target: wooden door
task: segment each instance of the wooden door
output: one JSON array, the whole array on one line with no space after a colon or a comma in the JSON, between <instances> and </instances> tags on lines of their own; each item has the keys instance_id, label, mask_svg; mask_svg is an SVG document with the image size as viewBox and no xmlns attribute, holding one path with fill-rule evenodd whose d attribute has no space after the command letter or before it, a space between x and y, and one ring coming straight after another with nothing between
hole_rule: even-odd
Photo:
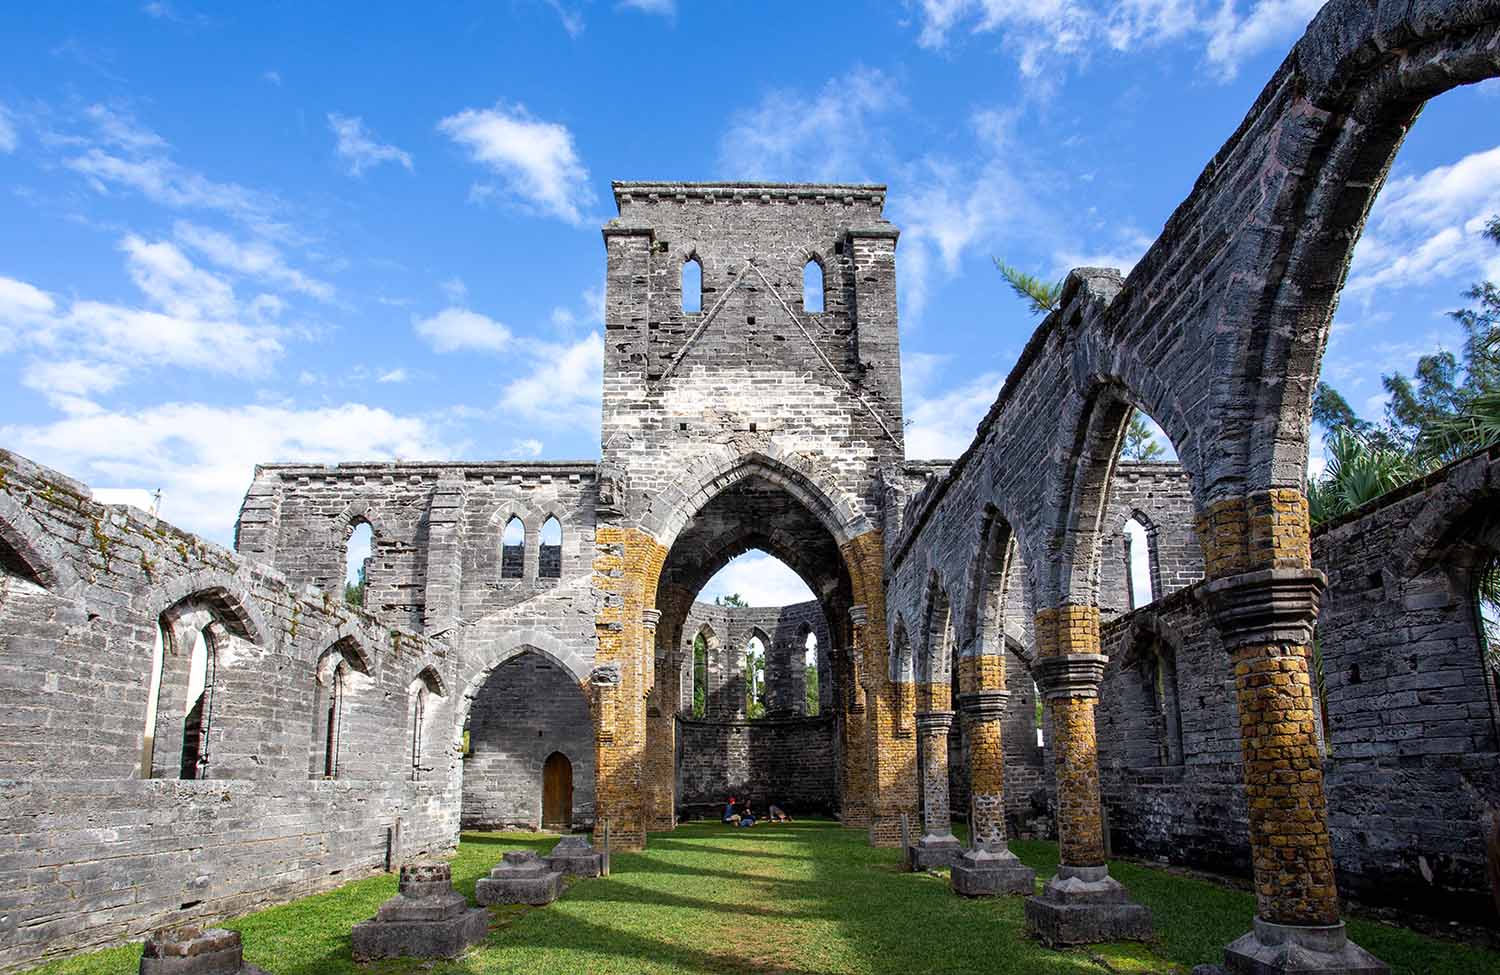
<instances>
[{"instance_id":1,"label":"wooden door","mask_svg":"<svg viewBox=\"0 0 1500 975\"><path fill-rule=\"evenodd\" d=\"M571 813L573 802L572 768L569 759L560 752L553 752L545 761L543 773L543 826L564 831L571 829Z\"/></svg>"}]
</instances>

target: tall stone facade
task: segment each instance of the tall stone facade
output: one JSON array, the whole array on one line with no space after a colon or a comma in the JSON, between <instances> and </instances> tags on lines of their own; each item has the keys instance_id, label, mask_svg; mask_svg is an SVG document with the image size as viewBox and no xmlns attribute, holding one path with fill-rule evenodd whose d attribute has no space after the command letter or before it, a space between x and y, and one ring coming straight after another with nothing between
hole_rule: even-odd
<instances>
[{"instance_id":1,"label":"tall stone facade","mask_svg":"<svg viewBox=\"0 0 1500 975\"><path fill-rule=\"evenodd\" d=\"M582 462L271 464L256 469L229 553L129 509L92 503L84 485L0 451L0 685L10 706L0 724L0 822L13 847L0 861L0 968L250 909L453 847L461 823L532 825L541 766L562 754L575 777L569 824L608 823L616 847L637 847L730 789L830 809L877 844L895 844L903 815L941 836L944 803L973 826L972 893L1018 832L1057 835L1063 862L1026 916L1048 941L1142 934L1143 913L1107 873L1110 848L1250 874L1258 907L1225 962L1246 972L1289 945L1370 967L1339 924L1338 890L1482 917L1485 811L1499 804L1496 686L1472 582L1500 551L1494 518L1500 471L1492 450L1313 533L1304 494L1310 403L1339 288L1371 202L1424 100L1500 72L1500 6L1487 2L1394 6L1335 0L1322 10L1131 274L1075 268L961 457L934 462L905 459L896 294L897 239L880 185L615 183L619 216L603 228L606 287L601 458ZM803 576L815 601L771 612L695 604L708 578L748 549L765 549ZM1121 463L1120 438L1135 408L1151 414L1176 446L1178 465ZM748 720L740 655L751 632L770 650L764 720ZM373 539L362 610L340 599L349 537L368 523ZM1124 526L1143 528L1152 601L1134 609ZM708 627L715 642L702 715L693 715L693 639ZM819 713L806 714L806 633L815 634Z\"/></svg>"}]
</instances>

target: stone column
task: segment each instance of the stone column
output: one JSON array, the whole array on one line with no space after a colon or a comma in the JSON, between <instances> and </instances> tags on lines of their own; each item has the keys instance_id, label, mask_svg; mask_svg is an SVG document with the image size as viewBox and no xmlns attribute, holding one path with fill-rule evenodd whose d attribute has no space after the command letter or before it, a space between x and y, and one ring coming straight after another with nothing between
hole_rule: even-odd
<instances>
[{"instance_id":1,"label":"stone column","mask_svg":"<svg viewBox=\"0 0 1500 975\"><path fill-rule=\"evenodd\" d=\"M1094 711L1107 658L1100 653L1098 607L1069 604L1037 613L1035 629L1039 655L1033 673L1051 714L1056 770L1060 867L1041 894L1028 899L1025 910L1028 929L1049 945L1077 944L1150 938L1152 931L1149 910L1130 901L1124 887L1109 876L1105 856Z\"/></svg>"},{"instance_id":2,"label":"stone column","mask_svg":"<svg viewBox=\"0 0 1500 975\"><path fill-rule=\"evenodd\" d=\"M656 639L657 629L662 613L657 608L642 609L642 623L647 650L654 662L647 707L647 751L643 776L647 802L646 829L654 831L669 831L675 828L675 784L676 728L675 711L677 696L674 677L676 673L668 659L660 656L663 648Z\"/></svg>"},{"instance_id":3,"label":"stone column","mask_svg":"<svg viewBox=\"0 0 1500 975\"><path fill-rule=\"evenodd\" d=\"M920 744L919 750L923 796L923 833L909 853L912 870L923 870L954 865L963 851L952 830L949 794L948 737L954 718L953 711L945 709L918 711L915 721ZM932 692L929 684L923 695L929 705L947 703L948 687L940 687L941 695Z\"/></svg>"},{"instance_id":4,"label":"stone column","mask_svg":"<svg viewBox=\"0 0 1500 975\"><path fill-rule=\"evenodd\" d=\"M1226 948L1225 965L1233 973L1268 975L1290 971L1366 975L1389 972L1389 967L1347 939L1338 904L1316 723L1317 706L1308 669L1309 651L1325 577L1311 566L1307 501L1299 491L1282 489L1216 503L1199 522L1210 582L1203 587L1234 669L1257 907L1252 930Z\"/></svg>"},{"instance_id":5,"label":"stone column","mask_svg":"<svg viewBox=\"0 0 1500 975\"><path fill-rule=\"evenodd\" d=\"M854 635L867 621L865 605L850 606L851 635L848 648L840 651L847 661L847 678L842 687L845 700L842 723L841 778L843 788L841 797L841 820L843 825L854 828L869 828L872 817L868 760L867 733L868 714L862 664Z\"/></svg>"},{"instance_id":6,"label":"stone column","mask_svg":"<svg viewBox=\"0 0 1500 975\"><path fill-rule=\"evenodd\" d=\"M959 661L960 705L967 722L971 800L970 845L953 867L951 882L955 892L968 896L1003 894L1033 894L1036 875L1008 850L1004 795L1003 719L1010 694L1005 688L1004 659L1001 655L965 657Z\"/></svg>"}]
</instances>

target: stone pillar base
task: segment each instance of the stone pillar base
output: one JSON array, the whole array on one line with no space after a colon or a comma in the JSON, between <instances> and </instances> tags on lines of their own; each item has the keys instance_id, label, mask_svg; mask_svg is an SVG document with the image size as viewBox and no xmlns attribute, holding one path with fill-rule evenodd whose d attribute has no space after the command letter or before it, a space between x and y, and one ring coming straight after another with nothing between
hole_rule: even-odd
<instances>
[{"instance_id":1,"label":"stone pillar base","mask_svg":"<svg viewBox=\"0 0 1500 975\"><path fill-rule=\"evenodd\" d=\"M951 886L956 893L966 896L991 896L1003 894L1033 894L1035 889L1035 871L1021 863L1017 857L1007 849L993 850L976 849L964 852L952 869Z\"/></svg>"},{"instance_id":2,"label":"stone pillar base","mask_svg":"<svg viewBox=\"0 0 1500 975\"><path fill-rule=\"evenodd\" d=\"M1046 884L1042 893L1025 901L1025 915L1028 930L1049 946L1082 944L1128 940L1148 940L1153 934L1150 910L1130 901L1125 888L1109 876L1106 866L1084 867L1060 866L1056 875Z\"/></svg>"},{"instance_id":3,"label":"stone pillar base","mask_svg":"<svg viewBox=\"0 0 1500 975\"><path fill-rule=\"evenodd\" d=\"M527 851L512 851L504 854L502 863L476 882L475 900L482 906L520 903L538 906L549 904L562 894L564 873L554 869L534 853Z\"/></svg>"},{"instance_id":4,"label":"stone pillar base","mask_svg":"<svg viewBox=\"0 0 1500 975\"><path fill-rule=\"evenodd\" d=\"M267 975L264 970L243 962L241 934L225 929L203 929L191 926L177 928L157 930L147 938L138 971L142 975Z\"/></svg>"},{"instance_id":5,"label":"stone pillar base","mask_svg":"<svg viewBox=\"0 0 1500 975\"><path fill-rule=\"evenodd\" d=\"M562 837L552 850L544 859L551 869L573 876L589 878L602 876L602 854L593 849L587 836L580 834L571 834ZM611 835L611 843L615 839Z\"/></svg>"},{"instance_id":6,"label":"stone pillar base","mask_svg":"<svg viewBox=\"0 0 1500 975\"><path fill-rule=\"evenodd\" d=\"M484 940L488 934L489 912L482 908L469 908L467 899L452 888L450 864L445 863L416 863L402 865L398 894L381 905L373 919L355 925L351 931L352 957L358 962L395 957L457 958L469 947Z\"/></svg>"},{"instance_id":7,"label":"stone pillar base","mask_svg":"<svg viewBox=\"0 0 1500 975\"><path fill-rule=\"evenodd\" d=\"M918 872L927 870L954 866L964 851L957 838L950 833L942 834L929 833L921 837L908 851L908 858L911 869Z\"/></svg>"},{"instance_id":8,"label":"stone pillar base","mask_svg":"<svg viewBox=\"0 0 1500 975\"><path fill-rule=\"evenodd\" d=\"M1296 926L1271 923L1256 917L1251 931L1225 948L1225 969L1234 975L1285 975L1289 973L1306 973L1320 975L1389 975L1389 966L1348 940L1343 922L1327 926Z\"/></svg>"}]
</instances>

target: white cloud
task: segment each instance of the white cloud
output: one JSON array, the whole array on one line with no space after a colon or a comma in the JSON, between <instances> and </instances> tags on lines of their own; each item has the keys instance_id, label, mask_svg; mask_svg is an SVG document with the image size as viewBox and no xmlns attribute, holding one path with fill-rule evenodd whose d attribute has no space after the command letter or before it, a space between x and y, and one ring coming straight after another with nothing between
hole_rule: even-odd
<instances>
[{"instance_id":1,"label":"white cloud","mask_svg":"<svg viewBox=\"0 0 1500 975\"><path fill-rule=\"evenodd\" d=\"M907 414L906 455L912 459L955 459L966 450L974 438L976 429L998 394L1004 378L999 372L987 372L959 385L945 388L943 392L930 398L918 394L910 397Z\"/></svg>"},{"instance_id":2,"label":"white cloud","mask_svg":"<svg viewBox=\"0 0 1500 975\"><path fill-rule=\"evenodd\" d=\"M735 116L720 143L720 167L728 177L736 179L782 179L802 181L853 180L865 178L872 154L872 145L880 141L871 129L875 117L905 103L893 80L878 70L859 67L846 75L830 80L817 95L808 97L793 90L771 91L754 107Z\"/></svg>"},{"instance_id":3,"label":"white cloud","mask_svg":"<svg viewBox=\"0 0 1500 975\"><path fill-rule=\"evenodd\" d=\"M0 153L11 153L17 148L19 141L18 135L13 120L4 106L0 106Z\"/></svg>"},{"instance_id":4,"label":"white cloud","mask_svg":"<svg viewBox=\"0 0 1500 975\"><path fill-rule=\"evenodd\" d=\"M414 330L436 351L445 353L466 350L498 352L508 348L513 335L507 326L482 314L458 307L449 307L434 315L414 320Z\"/></svg>"},{"instance_id":5,"label":"white cloud","mask_svg":"<svg viewBox=\"0 0 1500 975\"><path fill-rule=\"evenodd\" d=\"M677 5L676 0L621 0L619 6L623 9L632 9L644 13L672 18L677 14Z\"/></svg>"},{"instance_id":6,"label":"white cloud","mask_svg":"<svg viewBox=\"0 0 1500 975\"><path fill-rule=\"evenodd\" d=\"M543 441L533 438L527 438L511 442L509 453L517 457L534 458L540 456L544 446Z\"/></svg>"},{"instance_id":7,"label":"white cloud","mask_svg":"<svg viewBox=\"0 0 1500 975\"><path fill-rule=\"evenodd\" d=\"M1367 297L1380 288L1412 287L1437 277L1454 277L1465 274L1488 278L1500 277L1500 252L1482 235L1487 218L1500 211L1500 145L1423 173L1391 179L1377 196L1364 234L1355 250L1345 295Z\"/></svg>"},{"instance_id":8,"label":"white cloud","mask_svg":"<svg viewBox=\"0 0 1500 975\"><path fill-rule=\"evenodd\" d=\"M114 389L124 380L125 370L118 365L86 361L79 358L54 362L38 362L28 366L23 376L23 384L30 388L46 394L53 393L76 396L88 396Z\"/></svg>"},{"instance_id":9,"label":"white cloud","mask_svg":"<svg viewBox=\"0 0 1500 975\"><path fill-rule=\"evenodd\" d=\"M731 560L708 581L696 598L711 603L716 597L738 594L751 606L783 606L812 600L816 597L799 575L778 559L760 550L751 550Z\"/></svg>"},{"instance_id":10,"label":"white cloud","mask_svg":"<svg viewBox=\"0 0 1500 975\"><path fill-rule=\"evenodd\" d=\"M127 270L132 280L149 299L169 315L185 318L227 318L234 315L236 306L232 287L222 278L196 267L177 247L168 242L150 243L133 234L127 236L120 244L127 257Z\"/></svg>"},{"instance_id":11,"label":"white cloud","mask_svg":"<svg viewBox=\"0 0 1500 975\"><path fill-rule=\"evenodd\" d=\"M466 109L439 122L438 129L469 151L472 160L487 167L504 182L503 192L518 205L577 224L584 222L583 210L593 205L596 199L588 184L589 173L577 156L572 134L564 125L534 119L521 104L510 107L500 104L491 109ZM476 189L479 200L500 191L489 187Z\"/></svg>"},{"instance_id":12,"label":"white cloud","mask_svg":"<svg viewBox=\"0 0 1500 975\"><path fill-rule=\"evenodd\" d=\"M273 460L332 463L354 456L371 460L402 457L447 458L454 452L425 421L358 404L303 410L265 406L223 407L198 403L168 403L132 413L105 412L69 417L50 424L0 426L0 441L32 458L82 478L123 487L163 488L162 516L181 526L228 545L236 510L253 475L253 465Z\"/></svg>"},{"instance_id":13,"label":"white cloud","mask_svg":"<svg viewBox=\"0 0 1500 975\"><path fill-rule=\"evenodd\" d=\"M1000 34L1003 48L1013 56L1023 77L1046 87L1048 74L1087 61L1093 50L1105 48L1122 53L1146 49L1190 37L1202 45L1204 60L1222 80L1232 78L1245 58L1297 38L1325 0L1254 0L1246 7L1237 0L1117 0L1108 4L1094 0L1038 0L1023 4L1007 0L919 0L919 45L931 49L945 48L955 33Z\"/></svg>"},{"instance_id":14,"label":"white cloud","mask_svg":"<svg viewBox=\"0 0 1500 975\"><path fill-rule=\"evenodd\" d=\"M397 368L378 374L376 381L382 384L397 384L406 382L409 378L409 372L404 368Z\"/></svg>"},{"instance_id":15,"label":"white cloud","mask_svg":"<svg viewBox=\"0 0 1500 975\"><path fill-rule=\"evenodd\" d=\"M21 325L33 324L50 318L56 307L55 301L47 294L29 283L6 277L0 277L0 324Z\"/></svg>"},{"instance_id":16,"label":"white cloud","mask_svg":"<svg viewBox=\"0 0 1500 975\"><path fill-rule=\"evenodd\" d=\"M1257 0L1243 16L1239 15L1234 5L1226 3L1212 19L1206 50L1206 58L1224 80L1233 78L1244 60L1255 53L1290 42L1302 33L1326 0Z\"/></svg>"},{"instance_id":17,"label":"white cloud","mask_svg":"<svg viewBox=\"0 0 1500 975\"><path fill-rule=\"evenodd\" d=\"M558 16L566 32L572 37L577 37L582 33L585 27L585 22L582 13L569 7L559 0L544 0L554 11Z\"/></svg>"},{"instance_id":18,"label":"white cloud","mask_svg":"<svg viewBox=\"0 0 1500 975\"><path fill-rule=\"evenodd\" d=\"M362 118L330 113L327 117L330 128L337 138L336 153L348 162L350 174L359 177L365 169L387 162L397 163L409 171L413 170L412 158L407 152L393 145L378 142L366 128Z\"/></svg>"},{"instance_id":19,"label":"white cloud","mask_svg":"<svg viewBox=\"0 0 1500 975\"><path fill-rule=\"evenodd\" d=\"M596 331L570 344L528 342L527 347L532 359L532 367L527 375L508 384L502 394L501 407L510 414L548 428L569 427L596 430L600 422L603 380L602 367L604 352L602 337Z\"/></svg>"},{"instance_id":20,"label":"white cloud","mask_svg":"<svg viewBox=\"0 0 1500 975\"><path fill-rule=\"evenodd\" d=\"M274 70L266 70L261 76L264 81L276 86L281 86L283 82L282 77L278 71Z\"/></svg>"},{"instance_id":21,"label":"white cloud","mask_svg":"<svg viewBox=\"0 0 1500 975\"><path fill-rule=\"evenodd\" d=\"M461 304L467 299L468 291L465 281L456 276L443 282L439 286L451 304Z\"/></svg>"},{"instance_id":22,"label":"white cloud","mask_svg":"<svg viewBox=\"0 0 1500 975\"><path fill-rule=\"evenodd\" d=\"M335 288L330 284L289 266L280 250L263 240L239 241L224 233L185 221L176 221L173 235L181 242L217 265L242 275L259 279L326 301L333 297Z\"/></svg>"}]
</instances>

